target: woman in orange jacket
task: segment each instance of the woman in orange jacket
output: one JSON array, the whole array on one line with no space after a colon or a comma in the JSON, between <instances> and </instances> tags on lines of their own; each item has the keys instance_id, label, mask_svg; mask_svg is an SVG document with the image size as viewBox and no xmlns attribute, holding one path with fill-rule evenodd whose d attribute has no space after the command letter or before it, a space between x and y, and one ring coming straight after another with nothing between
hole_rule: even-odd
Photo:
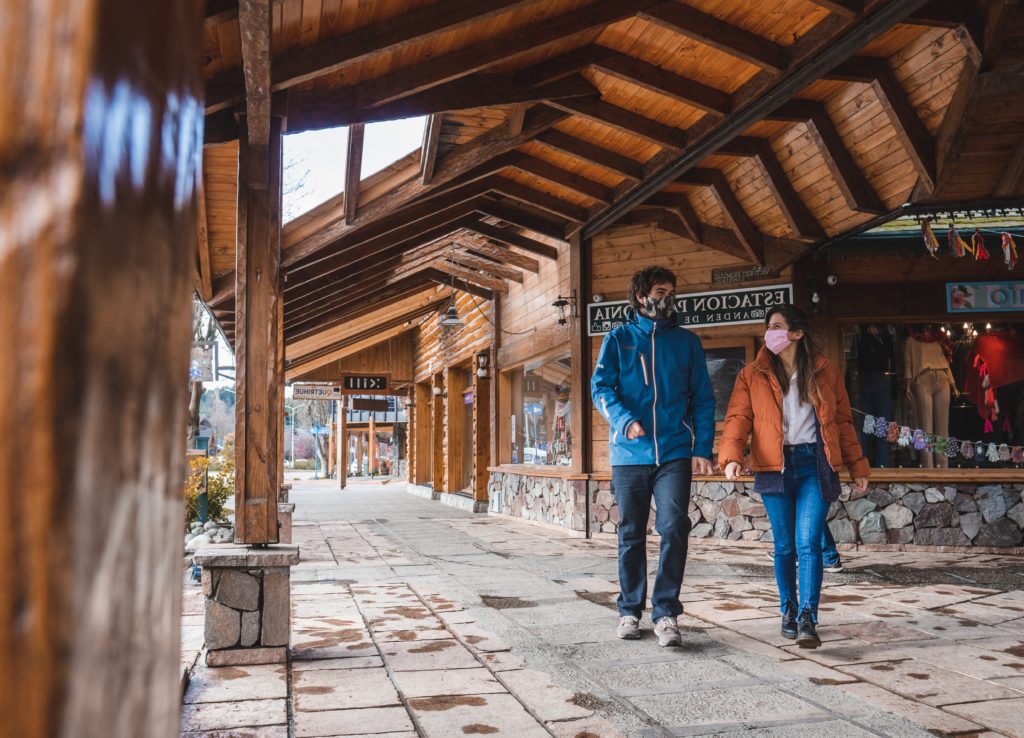
<instances>
[{"instance_id":1,"label":"woman in orange jacket","mask_svg":"<svg viewBox=\"0 0 1024 738\"><path fill-rule=\"evenodd\" d=\"M840 487L837 470L846 465L857 489L866 490L870 468L862 453L852 421L850 404L840 371L824 357L812 337L806 314L790 304L770 308L766 315L765 348L738 375L729 404L718 459L728 479L735 480L740 473L748 437L750 441L750 465L755 473L754 490L761 495L772 529L775 550L774 565L782 615L781 635L796 640L801 647L816 648L820 643L815 627L822 580L821 540L830 503L839 497ZM799 585L796 574L799 560Z\"/></svg>"}]
</instances>

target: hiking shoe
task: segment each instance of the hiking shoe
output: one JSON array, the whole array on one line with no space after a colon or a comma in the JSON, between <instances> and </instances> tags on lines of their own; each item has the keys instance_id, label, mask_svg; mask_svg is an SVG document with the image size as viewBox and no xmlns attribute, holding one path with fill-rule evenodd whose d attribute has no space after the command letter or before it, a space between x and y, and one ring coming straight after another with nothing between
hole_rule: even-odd
<instances>
[{"instance_id":1,"label":"hiking shoe","mask_svg":"<svg viewBox=\"0 0 1024 738\"><path fill-rule=\"evenodd\" d=\"M798 632L796 640L797 645L803 648L815 649L821 645L821 641L817 634L815 625L810 610L805 608L800 615L798 623Z\"/></svg>"},{"instance_id":2,"label":"hiking shoe","mask_svg":"<svg viewBox=\"0 0 1024 738\"><path fill-rule=\"evenodd\" d=\"M781 636L788 639L796 639L798 634L797 609L791 602L788 601L785 612L782 616L781 629Z\"/></svg>"},{"instance_id":3,"label":"hiking shoe","mask_svg":"<svg viewBox=\"0 0 1024 738\"><path fill-rule=\"evenodd\" d=\"M617 637L621 639L634 640L640 638L639 618L632 616L621 616L616 631Z\"/></svg>"},{"instance_id":4,"label":"hiking shoe","mask_svg":"<svg viewBox=\"0 0 1024 738\"><path fill-rule=\"evenodd\" d=\"M837 560L834 564L825 564L823 567L823 571L829 573L839 573L844 571L844 569L841 560Z\"/></svg>"},{"instance_id":5,"label":"hiking shoe","mask_svg":"<svg viewBox=\"0 0 1024 738\"><path fill-rule=\"evenodd\" d=\"M658 619L655 624L654 632L658 639L659 646L665 647L681 645L681 638L677 623L676 618L671 616L665 616Z\"/></svg>"}]
</instances>

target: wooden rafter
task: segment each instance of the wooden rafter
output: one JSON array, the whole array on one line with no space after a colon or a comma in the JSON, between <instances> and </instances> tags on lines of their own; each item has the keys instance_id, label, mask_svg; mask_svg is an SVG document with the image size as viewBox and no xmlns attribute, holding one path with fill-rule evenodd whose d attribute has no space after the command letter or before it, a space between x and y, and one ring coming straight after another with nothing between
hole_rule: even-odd
<instances>
[{"instance_id":1,"label":"wooden rafter","mask_svg":"<svg viewBox=\"0 0 1024 738\"><path fill-rule=\"evenodd\" d=\"M496 0L482 4L476 0L447 0L443 5L435 4L414 9L389 20L361 28L339 37L325 40L275 56L272 83L274 91L286 89L320 77L335 74L358 63L363 63L395 51L414 41L453 31L470 23L481 22L519 6L528 4L530 0ZM207 82L205 100L207 114L242 101L243 81L238 69L229 69L215 76Z\"/></svg>"},{"instance_id":2,"label":"wooden rafter","mask_svg":"<svg viewBox=\"0 0 1024 738\"><path fill-rule=\"evenodd\" d=\"M811 0L814 4L827 9L832 12L845 17L853 17L863 12L864 8L864 0Z\"/></svg>"},{"instance_id":3,"label":"wooden rafter","mask_svg":"<svg viewBox=\"0 0 1024 738\"><path fill-rule=\"evenodd\" d=\"M725 218L738 238L749 260L763 266L765 257L764 244L764 236L743 208L723 173L717 169L695 168L680 177L679 182L686 184L709 187L713 193Z\"/></svg>"},{"instance_id":4,"label":"wooden rafter","mask_svg":"<svg viewBox=\"0 0 1024 738\"><path fill-rule=\"evenodd\" d=\"M435 259L432 263L433 268L466 283L473 284L501 294L507 294L509 290L507 280L493 277L471 269L464 268L443 257Z\"/></svg>"},{"instance_id":5,"label":"wooden rafter","mask_svg":"<svg viewBox=\"0 0 1024 738\"><path fill-rule=\"evenodd\" d=\"M491 290L469 281L454 278L441 270L431 268L423 271L422 274L435 283L439 285L453 285L455 289L462 291L488 301L494 299L494 294Z\"/></svg>"},{"instance_id":6,"label":"wooden rafter","mask_svg":"<svg viewBox=\"0 0 1024 738\"><path fill-rule=\"evenodd\" d=\"M885 205L867 178L857 165L822 103L814 101L793 99L787 102L768 115L769 119L803 123L818 146L832 174L850 209L860 212L880 214L886 211Z\"/></svg>"},{"instance_id":7,"label":"wooden rafter","mask_svg":"<svg viewBox=\"0 0 1024 738\"><path fill-rule=\"evenodd\" d=\"M678 151L686 146L687 134L679 129L599 100L580 98L553 101L552 105L568 112L597 122L620 131L645 139L665 148Z\"/></svg>"},{"instance_id":8,"label":"wooden rafter","mask_svg":"<svg viewBox=\"0 0 1024 738\"><path fill-rule=\"evenodd\" d=\"M341 343L330 350L319 352L309 357L296 359L288 368L285 375L287 381L293 381L319 368L366 350L398 336L414 327L413 319L418 315L399 321L395 325L387 326L375 324L374 329L366 335L352 340Z\"/></svg>"},{"instance_id":9,"label":"wooden rafter","mask_svg":"<svg viewBox=\"0 0 1024 738\"><path fill-rule=\"evenodd\" d=\"M360 191L360 177L362 165L364 138L364 125L356 124L349 127L348 134L345 178L344 211L345 222L350 223L355 220L357 214Z\"/></svg>"},{"instance_id":10,"label":"wooden rafter","mask_svg":"<svg viewBox=\"0 0 1024 738\"><path fill-rule=\"evenodd\" d=\"M444 113L439 113L430 116L425 127L423 143L421 147L420 173L421 183L427 185L431 184L435 169L441 132L444 121Z\"/></svg>"},{"instance_id":11,"label":"wooden rafter","mask_svg":"<svg viewBox=\"0 0 1024 738\"><path fill-rule=\"evenodd\" d=\"M486 239L472 232L458 236L458 242L467 252L479 255L534 273L538 273L540 269L539 261L516 251L503 244ZM476 225L469 225L466 230L471 231Z\"/></svg>"},{"instance_id":12,"label":"wooden rafter","mask_svg":"<svg viewBox=\"0 0 1024 738\"><path fill-rule=\"evenodd\" d=\"M501 203L484 199L477 207L479 211L509 223L553 239L565 240L565 229L564 225L526 211L503 202Z\"/></svg>"},{"instance_id":13,"label":"wooden rafter","mask_svg":"<svg viewBox=\"0 0 1024 738\"><path fill-rule=\"evenodd\" d=\"M855 57L838 66L829 77L870 85L913 164L924 188L928 193L934 188L936 180L936 156L935 143L932 136L914 108L889 65L883 58Z\"/></svg>"},{"instance_id":14,"label":"wooden rafter","mask_svg":"<svg viewBox=\"0 0 1024 738\"><path fill-rule=\"evenodd\" d=\"M475 257L467 253L461 248L457 248L454 256L447 257L448 261L452 262L457 266L483 272L497 278L523 283L524 279L523 273L519 270L485 258Z\"/></svg>"},{"instance_id":15,"label":"wooden rafter","mask_svg":"<svg viewBox=\"0 0 1024 738\"><path fill-rule=\"evenodd\" d=\"M270 94L270 63L271 23L270 0L239 0L239 31L241 38L242 64L243 68L248 141L251 146L267 146L269 142L271 105Z\"/></svg>"},{"instance_id":16,"label":"wooden rafter","mask_svg":"<svg viewBox=\"0 0 1024 738\"><path fill-rule=\"evenodd\" d=\"M710 113L722 115L728 114L732 107L731 95L715 88L673 73L639 59L623 54L610 51L602 56L592 65L603 72L648 90Z\"/></svg>"},{"instance_id":17,"label":"wooden rafter","mask_svg":"<svg viewBox=\"0 0 1024 738\"><path fill-rule=\"evenodd\" d=\"M535 141L551 149L586 161L633 180L639 180L643 178L643 166L639 163L630 158L603 148L592 143L575 137L556 129L549 129L538 136Z\"/></svg>"},{"instance_id":18,"label":"wooden rafter","mask_svg":"<svg viewBox=\"0 0 1024 738\"><path fill-rule=\"evenodd\" d=\"M641 18L717 49L730 55L771 71L778 72L786 68L787 56L785 48L763 37L721 20L716 17L677 2L667 2L639 13Z\"/></svg>"},{"instance_id":19,"label":"wooden rafter","mask_svg":"<svg viewBox=\"0 0 1024 738\"><path fill-rule=\"evenodd\" d=\"M612 190L604 185L576 174L571 173L545 161L527 155L516 160L512 166L521 171L538 177L568 190L603 203L610 203L613 198Z\"/></svg>"},{"instance_id":20,"label":"wooden rafter","mask_svg":"<svg viewBox=\"0 0 1024 738\"><path fill-rule=\"evenodd\" d=\"M508 115L509 127L509 135L513 136L518 135L522 132L522 128L525 121L525 115L527 107L526 103L516 103L511 108Z\"/></svg>"},{"instance_id":21,"label":"wooden rafter","mask_svg":"<svg viewBox=\"0 0 1024 738\"><path fill-rule=\"evenodd\" d=\"M479 220L466 227L474 232L482 236L507 245L516 247L533 254L551 260L557 260L559 251L555 247L534 239L510 229L505 229Z\"/></svg>"},{"instance_id":22,"label":"wooden rafter","mask_svg":"<svg viewBox=\"0 0 1024 738\"><path fill-rule=\"evenodd\" d=\"M503 195L509 198L537 208L566 221L571 221L581 225L589 218L587 209L556 196L546 192L542 192L501 176L496 176L486 180L493 192Z\"/></svg>"},{"instance_id":23,"label":"wooden rafter","mask_svg":"<svg viewBox=\"0 0 1024 738\"><path fill-rule=\"evenodd\" d=\"M760 167L779 207L796 237L811 240L819 240L826 236L825 230L809 208L797 193L770 143L765 139L741 136L734 139L720 149L718 153L725 155L754 158Z\"/></svg>"}]
</instances>

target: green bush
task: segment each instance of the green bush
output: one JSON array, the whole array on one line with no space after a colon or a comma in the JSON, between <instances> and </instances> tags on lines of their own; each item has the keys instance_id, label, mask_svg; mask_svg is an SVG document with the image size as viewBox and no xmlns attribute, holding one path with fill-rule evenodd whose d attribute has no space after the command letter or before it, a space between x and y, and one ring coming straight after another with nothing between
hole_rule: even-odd
<instances>
[{"instance_id":1,"label":"green bush","mask_svg":"<svg viewBox=\"0 0 1024 738\"><path fill-rule=\"evenodd\" d=\"M225 505L235 492L235 476L233 444L229 440L220 454L214 457L197 457L190 460L190 469L185 489L186 505L186 527L199 520L199 495L202 490L204 474L207 480L207 499L208 519L218 523L230 522L225 515ZM210 471L215 466L219 471Z\"/></svg>"}]
</instances>

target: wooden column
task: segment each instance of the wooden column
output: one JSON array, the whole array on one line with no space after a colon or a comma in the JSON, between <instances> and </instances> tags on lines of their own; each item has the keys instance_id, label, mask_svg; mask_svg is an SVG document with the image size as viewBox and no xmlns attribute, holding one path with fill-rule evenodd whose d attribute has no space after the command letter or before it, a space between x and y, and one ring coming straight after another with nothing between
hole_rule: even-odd
<instances>
[{"instance_id":1,"label":"wooden column","mask_svg":"<svg viewBox=\"0 0 1024 738\"><path fill-rule=\"evenodd\" d=\"M336 403L336 411L338 419L338 437L336 442L337 458L336 464L338 485L339 489L345 489L349 464L349 441L347 427L347 403L345 399L338 399Z\"/></svg>"},{"instance_id":2,"label":"wooden column","mask_svg":"<svg viewBox=\"0 0 1024 738\"><path fill-rule=\"evenodd\" d=\"M430 481L432 469L432 460L430 435L432 431L431 420L431 407L432 397L429 383L416 383L415 388L415 432L416 438L414 459L415 473L413 479L414 483L419 484Z\"/></svg>"},{"instance_id":3,"label":"wooden column","mask_svg":"<svg viewBox=\"0 0 1024 738\"><path fill-rule=\"evenodd\" d=\"M444 389L444 381L442 373L438 373L433 376L433 387L438 389L439 394L432 394L432 423L433 445L432 474L432 489L436 492L444 491L445 467L444 444L444 424L445 410L443 393Z\"/></svg>"},{"instance_id":4,"label":"wooden column","mask_svg":"<svg viewBox=\"0 0 1024 738\"><path fill-rule=\"evenodd\" d=\"M367 449L368 459L368 473L372 476L377 472L377 448L375 422L372 413L369 418L368 441Z\"/></svg>"},{"instance_id":5,"label":"wooden column","mask_svg":"<svg viewBox=\"0 0 1024 738\"><path fill-rule=\"evenodd\" d=\"M475 385L473 412L473 473L472 471L474 500L481 501L488 501L488 489L491 446L491 381L489 377L480 377L474 374L474 387Z\"/></svg>"},{"instance_id":6,"label":"wooden column","mask_svg":"<svg viewBox=\"0 0 1024 738\"><path fill-rule=\"evenodd\" d=\"M523 389L524 381L523 372L518 369L512 372L510 386L511 416L514 420L514 431L511 435L511 439L514 446L516 456L510 460L514 463L524 464L524 442L525 438L524 429L525 420L524 407L524 394Z\"/></svg>"},{"instance_id":7,"label":"wooden column","mask_svg":"<svg viewBox=\"0 0 1024 738\"><path fill-rule=\"evenodd\" d=\"M201 3L27 0L4 4L0 35L7 74L0 91L0 324L3 348L0 369L0 507L4 512L4 533L0 537L0 707L6 736L91 736L171 738L179 734L181 559L191 284L202 139Z\"/></svg>"},{"instance_id":8,"label":"wooden column","mask_svg":"<svg viewBox=\"0 0 1024 738\"><path fill-rule=\"evenodd\" d=\"M463 384L461 370L451 367L445 367L445 387L446 391L444 404L445 422L445 474L443 491L451 493L461 491L463 465L466 461L463 457L463 424L462 394Z\"/></svg>"},{"instance_id":9,"label":"wooden column","mask_svg":"<svg viewBox=\"0 0 1024 738\"><path fill-rule=\"evenodd\" d=\"M278 457L277 438L278 393L283 392L283 361L277 316L282 296L280 274L281 188L281 117L272 117L268 146L253 144L247 135L244 120L239 141L239 174L236 264L236 496L236 543L277 543L277 471L273 468Z\"/></svg>"},{"instance_id":10,"label":"wooden column","mask_svg":"<svg viewBox=\"0 0 1024 738\"><path fill-rule=\"evenodd\" d=\"M590 388L591 364L591 340L587 334L586 315L586 305L590 300L591 240L582 238L578 232L570 241L570 286L575 292L577 300L577 318L570 318L570 337L572 372L570 433L572 437L572 462L571 469L575 474L593 472L591 457L592 428L591 415L592 408Z\"/></svg>"},{"instance_id":11,"label":"wooden column","mask_svg":"<svg viewBox=\"0 0 1024 738\"><path fill-rule=\"evenodd\" d=\"M357 463L356 476L362 476L363 472L362 458L363 456L363 433L359 431L356 435L356 449L355 454Z\"/></svg>"},{"instance_id":12,"label":"wooden column","mask_svg":"<svg viewBox=\"0 0 1024 738\"><path fill-rule=\"evenodd\" d=\"M328 477L332 476L336 467L337 449L336 445L337 433L335 422L330 422L328 427L329 431L327 458L327 467L326 471Z\"/></svg>"}]
</instances>

